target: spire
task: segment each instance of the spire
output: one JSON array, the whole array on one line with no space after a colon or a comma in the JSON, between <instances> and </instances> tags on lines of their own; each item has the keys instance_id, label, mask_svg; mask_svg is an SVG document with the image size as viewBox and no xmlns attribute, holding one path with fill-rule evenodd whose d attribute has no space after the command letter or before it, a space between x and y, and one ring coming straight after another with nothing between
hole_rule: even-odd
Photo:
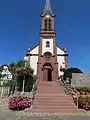
<instances>
[{"instance_id":1,"label":"spire","mask_svg":"<svg viewBox=\"0 0 90 120\"><path fill-rule=\"evenodd\" d=\"M53 17L54 15L51 8L51 4L50 0L46 0L45 8L43 13L42 16L44 16L48 11Z\"/></svg>"}]
</instances>

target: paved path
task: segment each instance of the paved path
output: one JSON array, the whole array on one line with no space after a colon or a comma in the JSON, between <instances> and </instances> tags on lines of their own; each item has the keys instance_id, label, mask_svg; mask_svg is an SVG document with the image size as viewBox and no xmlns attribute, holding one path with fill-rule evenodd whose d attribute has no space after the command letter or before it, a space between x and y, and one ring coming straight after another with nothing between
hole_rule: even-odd
<instances>
[{"instance_id":1,"label":"paved path","mask_svg":"<svg viewBox=\"0 0 90 120\"><path fill-rule=\"evenodd\" d=\"M0 120L90 120L90 116L87 116L88 114L86 115L83 114L79 115L58 115L56 116L57 115L44 114L46 113L40 114L35 113L37 114L30 113L20 112L5 111L4 113L4 111L0 111ZM90 115L90 112L89 114Z\"/></svg>"}]
</instances>

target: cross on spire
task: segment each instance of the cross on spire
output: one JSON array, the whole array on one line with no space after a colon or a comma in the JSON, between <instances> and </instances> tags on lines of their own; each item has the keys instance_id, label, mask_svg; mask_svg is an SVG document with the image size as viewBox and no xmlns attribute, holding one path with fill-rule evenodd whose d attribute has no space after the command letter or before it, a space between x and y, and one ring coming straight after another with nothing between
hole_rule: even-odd
<instances>
[{"instance_id":1,"label":"cross on spire","mask_svg":"<svg viewBox=\"0 0 90 120\"><path fill-rule=\"evenodd\" d=\"M51 8L51 4L50 0L46 0L45 7L44 11L42 15L43 17L48 11L53 17L54 15Z\"/></svg>"}]
</instances>

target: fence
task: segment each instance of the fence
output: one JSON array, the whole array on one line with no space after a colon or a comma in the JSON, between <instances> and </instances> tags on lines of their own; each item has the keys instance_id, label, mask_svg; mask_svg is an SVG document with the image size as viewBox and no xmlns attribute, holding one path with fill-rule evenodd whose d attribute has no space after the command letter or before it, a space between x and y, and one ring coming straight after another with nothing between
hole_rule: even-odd
<instances>
[{"instance_id":1,"label":"fence","mask_svg":"<svg viewBox=\"0 0 90 120\"><path fill-rule=\"evenodd\" d=\"M8 96L9 92L9 87L2 87L4 88L0 87L0 96L2 93L2 88L3 90L3 96Z\"/></svg>"},{"instance_id":2,"label":"fence","mask_svg":"<svg viewBox=\"0 0 90 120\"><path fill-rule=\"evenodd\" d=\"M76 103L78 109L78 101L79 93L75 88L75 87L70 85L66 83L67 82L62 79L63 80L59 81L61 88L62 86L66 94L70 95L73 99L73 97L77 98L77 105Z\"/></svg>"},{"instance_id":3,"label":"fence","mask_svg":"<svg viewBox=\"0 0 90 120\"><path fill-rule=\"evenodd\" d=\"M26 84L25 84L25 79L20 81L23 82L23 90L21 91L21 90L19 90L19 88L22 89L22 86L19 86L22 85L22 84L18 84L18 82L15 81L15 80L12 80L10 81L10 80L8 80L6 81L6 80L5 81L4 80L0 80L0 97L4 97L4 96L7 96L13 94L15 92L15 93L21 92L24 93L25 92L25 93L27 92L30 93L31 92L33 93L33 97L36 92L36 89L37 89L38 83L39 82L38 78L34 80L34 78L33 78L33 83L34 81L37 81L34 83L34 85L31 83L31 85L28 84L28 86L27 87L25 86ZM32 91L30 91L30 90L32 90ZM28 87L28 90L27 90ZM31 88L33 88L31 89ZM30 81L30 80L29 81ZM28 90L29 90L29 91Z\"/></svg>"},{"instance_id":4,"label":"fence","mask_svg":"<svg viewBox=\"0 0 90 120\"><path fill-rule=\"evenodd\" d=\"M8 96L9 92L9 81L2 81L1 79L0 84L0 97Z\"/></svg>"}]
</instances>

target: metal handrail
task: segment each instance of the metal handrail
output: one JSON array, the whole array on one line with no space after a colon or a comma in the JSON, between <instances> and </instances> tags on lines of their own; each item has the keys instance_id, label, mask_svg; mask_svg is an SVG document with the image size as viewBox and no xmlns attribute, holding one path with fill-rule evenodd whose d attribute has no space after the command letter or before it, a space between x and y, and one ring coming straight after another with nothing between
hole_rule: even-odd
<instances>
[{"instance_id":1,"label":"metal handrail","mask_svg":"<svg viewBox=\"0 0 90 120\"><path fill-rule=\"evenodd\" d=\"M62 83L60 80L60 84L62 87L62 84L65 91L66 92L73 97L73 95L76 96L77 100L77 108L78 106L78 98L80 94L75 88L76 87L66 84L66 82L62 80ZM72 96L72 93L69 92L69 90L71 90L74 89L75 93L74 91Z\"/></svg>"},{"instance_id":2,"label":"metal handrail","mask_svg":"<svg viewBox=\"0 0 90 120\"><path fill-rule=\"evenodd\" d=\"M34 97L36 93L37 88L39 83L39 78L37 78L35 83L34 83L31 93L32 91L32 96L33 96L31 100L31 108L32 108Z\"/></svg>"},{"instance_id":3,"label":"metal handrail","mask_svg":"<svg viewBox=\"0 0 90 120\"><path fill-rule=\"evenodd\" d=\"M33 98L35 94L39 83L39 78L37 78L36 81L33 86L32 90Z\"/></svg>"},{"instance_id":4,"label":"metal handrail","mask_svg":"<svg viewBox=\"0 0 90 120\"><path fill-rule=\"evenodd\" d=\"M73 85L73 89L74 89L76 93L75 94L77 98L77 108L78 106L78 99L80 95L80 93L76 90L74 86Z\"/></svg>"}]
</instances>

